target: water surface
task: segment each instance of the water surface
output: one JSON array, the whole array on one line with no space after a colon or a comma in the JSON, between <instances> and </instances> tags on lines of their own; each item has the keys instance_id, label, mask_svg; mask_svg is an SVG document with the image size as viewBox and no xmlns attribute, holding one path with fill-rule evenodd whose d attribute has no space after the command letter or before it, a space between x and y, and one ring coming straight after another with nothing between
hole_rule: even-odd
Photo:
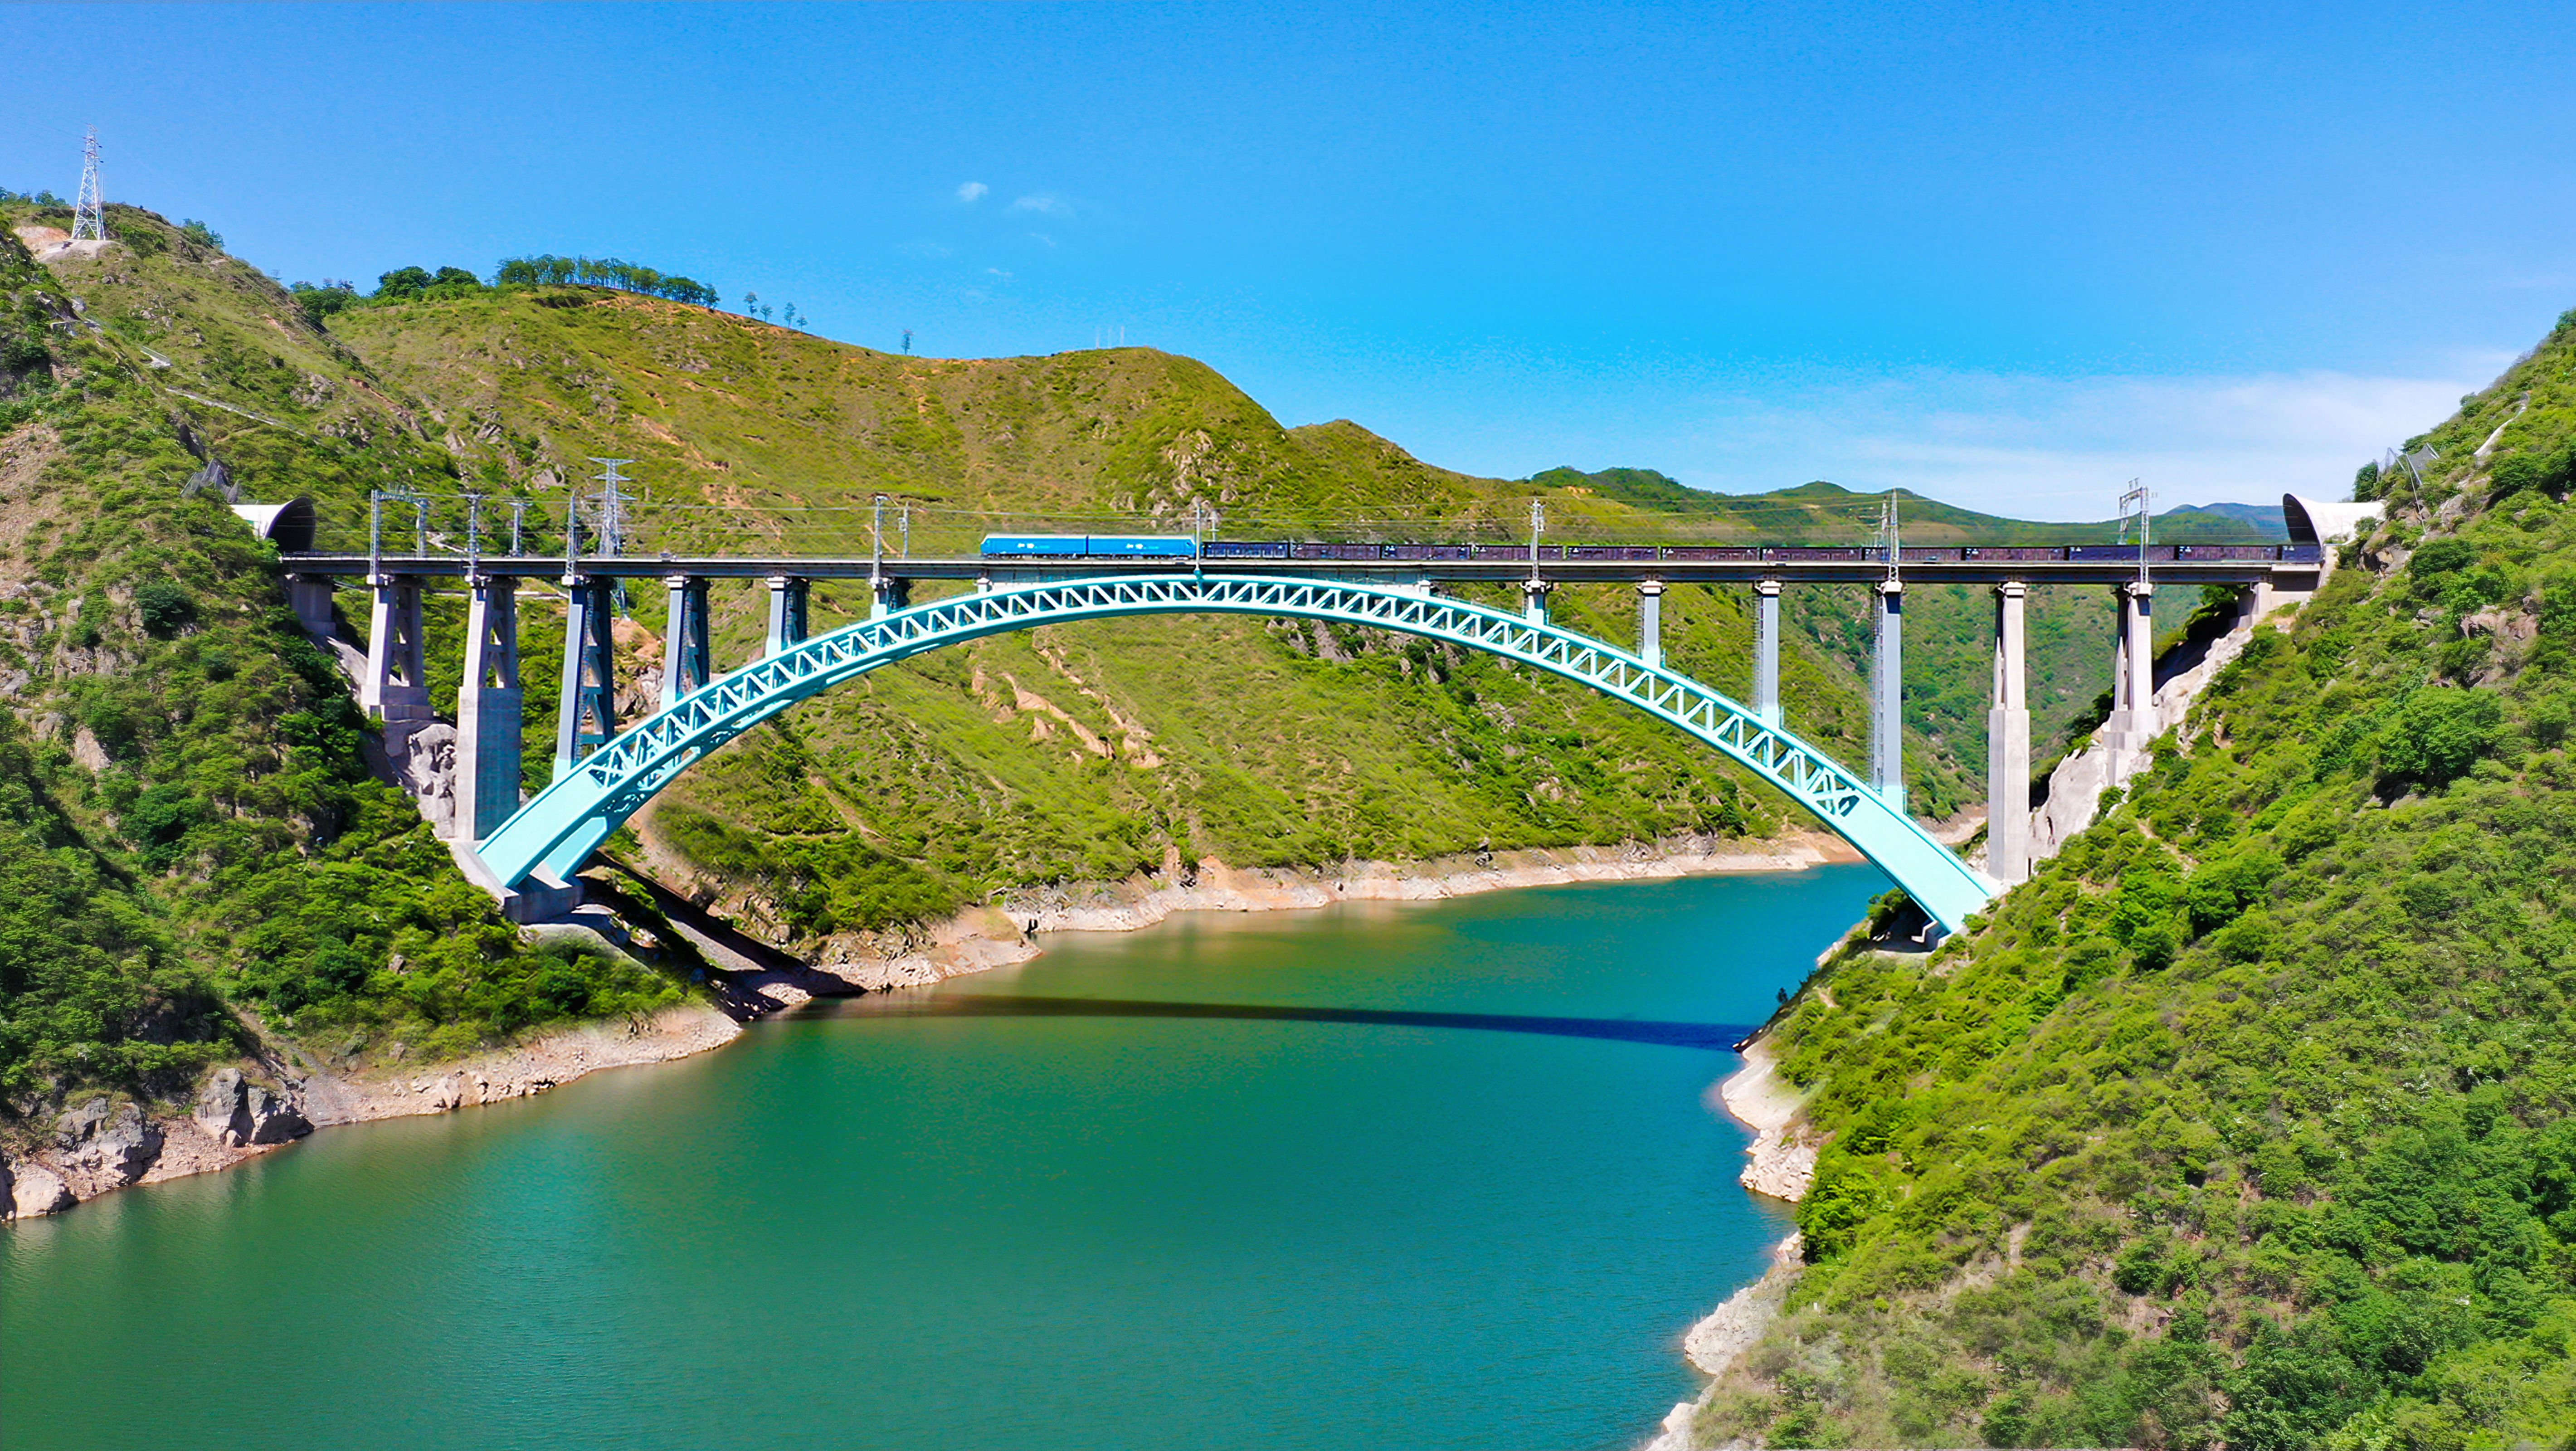
<instances>
[{"instance_id":1,"label":"water surface","mask_svg":"<svg viewBox=\"0 0 2576 1451\"><path fill-rule=\"evenodd\" d=\"M1176 919L1146 933L1059 936L1028 966L759 1025L728 1049L676 1064L602 1074L535 1099L435 1118L336 1129L238 1170L113 1196L64 1216L0 1229L0 1445L10 1448L561 1447L1214 1448L1629 1447L1695 1385L1676 1355L1678 1333L1760 1264L1787 1224L1735 1184L1746 1136L1704 1099L1740 1036L1884 884L1873 869L1845 867L1795 874L1533 890L1429 904Z\"/></svg>"}]
</instances>

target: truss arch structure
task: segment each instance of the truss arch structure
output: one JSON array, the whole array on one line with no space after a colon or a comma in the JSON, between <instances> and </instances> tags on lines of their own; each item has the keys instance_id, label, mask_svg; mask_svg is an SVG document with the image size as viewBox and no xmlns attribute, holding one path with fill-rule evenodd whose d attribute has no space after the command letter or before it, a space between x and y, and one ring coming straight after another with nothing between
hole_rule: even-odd
<instances>
[{"instance_id":1,"label":"truss arch structure","mask_svg":"<svg viewBox=\"0 0 2576 1451\"><path fill-rule=\"evenodd\" d=\"M565 880L604 839L689 766L742 732L801 701L892 663L942 647L1043 625L1136 615L1229 613L1318 620L1406 633L1520 661L1632 705L1700 740L1778 789L1879 866L1942 926L1955 931L1999 889L1826 754L1705 685L1588 637L1485 606L1390 585L1214 574L1069 580L968 594L904 609L812 637L711 682L639 722L563 772L475 848L503 885L518 886L540 870Z\"/></svg>"}]
</instances>

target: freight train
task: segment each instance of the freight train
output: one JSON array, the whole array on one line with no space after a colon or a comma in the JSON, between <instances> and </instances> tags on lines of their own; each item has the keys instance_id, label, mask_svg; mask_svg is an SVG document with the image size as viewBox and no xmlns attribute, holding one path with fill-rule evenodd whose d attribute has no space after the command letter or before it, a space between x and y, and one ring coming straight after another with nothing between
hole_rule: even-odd
<instances>
[{"instance_id":1,"label":"freight train","mask_svg":"<svg viewBox=\"0 0 2576 1451\"><path fill-rule=\"evenodd\" d=\"M1883 546L1776 546L1688 544L1540 544L1385 542L1381 543L1269 540L1195 540L1187 536L1043 535L991 535L982 540L983 557L1061 560L1151 559L1350 561L1684 561L1734 563L1865 563L1885 560ZM1904 546L1899 553L1903 563L2029 562L2034 563L2127 563L2138 559L2138 545L2111 543L2025 546ZM2149 562L2219 561L2320 562L2321 548L2313 544L2160 544L2146 550Z\"/></svg>"}]
</instances>

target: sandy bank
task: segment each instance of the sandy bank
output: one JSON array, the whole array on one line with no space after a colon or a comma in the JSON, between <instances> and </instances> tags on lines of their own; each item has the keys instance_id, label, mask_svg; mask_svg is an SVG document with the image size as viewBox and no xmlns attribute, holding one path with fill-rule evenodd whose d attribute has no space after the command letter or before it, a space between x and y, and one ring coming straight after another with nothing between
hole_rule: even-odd
<instances>
[{"instance_id":1,"label":"sandy bank","mask_svg":"<svg viewBox=\"0 0 2576 1451\"><path fill-rule=\"evenodd\" d=\"M1189 867L1173 859L1161 873L1117 882L1074 884L1017 892L938 922L793 944L773 905L745 890L708 879L660 843L647 826L645 863L674 903L694 904L697 914L719 916L758 942L744 944L778 990L761 989L783 1005L837 989L856 992L923 984L1037 957L1040 934L1064 931L1134 931L1157 925L1176 913L1308 910L1361 901L1422 902L1522 888L1750 872L1791 871L1862 860L1846 843L1828 834L1797 832L1757 842L1689 836L1651 842L1478 853L1413 862L1351 861L1332 868L1238 868L1211 857ZM792 943L799 961L791 965L779 960Z\"/></svg>"},{"instance_id":2,"label":"sandy bank","mask_svg":"<svg viewBox=\"0 0 2576 1451\"><path fill-rule=\"evenodd\" d=\"M1719 1083L1715 1092L1724 1110L1757 1133L1755 1141L1747 1150L1749 1162L1739 1177L1746 1189L1792 1202L1802 1200L1812 1184L1819 1149L1796 1118L1805 1096L1778 1074L1776 1060L1766 1041L1757 1040L1744 1047L1744 1067Z\"/></svg>"},{"instance_id":3,"label":"sandy bank","mask_svg":"<svg viewBox=\"0 0 2576 1451\"><path fill-rule=\"evenodd\" d=\"M1048 892L1006 902L1005 910L1029 923L1032 931L1127 931L1157 924L1175 912L1297 910L1358 901L1433 901L1500 890L1594 882L1654 880L1709 874L1798 870L1859 857L1836 838L1799 833L1754 845L1696 839L1668 842L1491 853L1411 864L1359 861L1336 870L1256 868L1236 869L1210 858L1183 882L1155 883L1139 879L1083 894Z\"/></svg>"}]
</instances>

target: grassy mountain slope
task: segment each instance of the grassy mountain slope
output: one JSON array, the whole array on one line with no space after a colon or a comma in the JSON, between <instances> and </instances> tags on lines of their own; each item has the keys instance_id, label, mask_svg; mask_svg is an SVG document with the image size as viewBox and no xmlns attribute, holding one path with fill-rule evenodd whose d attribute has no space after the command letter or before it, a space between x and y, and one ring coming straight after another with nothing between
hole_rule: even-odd
<instances>
[{"instance_id":1,"label":"grassy mountain slope","mask_svg":"<svg viewBox=\"0 0 2576 1451\"><path fill-rule=\"evenodd\" d=\"M2447 461L2424 488L2392 491L2391 520L2287 630L2263 630L2120 804L1982 922L1929 957L1846 953L1792 1002L1772 1039L1826 1146L1800 1217L1810 1263L1784 1316L1720 1388L1698 1431L1773 1445L1978 1444L2384 1448L2559 1447L2576 1435L2576 1011L2576 504L2576 313L2538 349L2430 436ZM2525 392L2532 403L2484 460L2476 448Z\"/></svg>"},{"instance_id":2,"label":"grassy mountain slope","mask_svg":"<svg viewBox=\"0 0 2576 1451\"><path fill-rule=\"evenodd\" d=\"M714 869L763 876L806 903L866 842L866 888L792 915L800 928L880 924L927 901L975 901L997 886L1161 871L1172 860L1273 864L1760 828L1778 815L1685 744L1582 691L1382 636L1219 621L1097 624L984 642L898 669L810 706L683 780L655 811L662 836ZM692 307L582 288L484 294L348 311L332 319L333 332L412 400L471 480L548 499L588 455L631 457L653 500L637 511L649 547L759 541L864 552L863 502L880 490L900 501L914 550L969 550L985 530L1139 516L1179 527L1201 499L1238 531L1514 536L1536 495L1570 538L1639 531L1669 522L1587 491L1467 477L1428 466L1348 422L1288 430L1200 363L1138 349L968 362L898 358ZM1866 724L1847 629L1822 627L1787 668L1793 718L1849 759L1861 756ZM1668 601L1665 634L1675 660L1739 691L1749 686L1747 610L1732 594L1686 589ZM1938 814L1975 799L1972 753L1924 737L1915 750L1919 799ZM1613 639L1633 636L1633 596L1625 589L1561 591L1559 616ZM762 602L749 588L719 593L719 637L735 659L752 650ZM822 590L816 612L833 621L866 607L857 590Z\"/></svg>"},{"instance_id":3,"label":"grassy mountain slope","mask_svg":"<svg viewBox=\"0 0 2576 1451\"><path fill-rule=\"evenodd\" d=\"M0 421L0 775L0 1053L10 1135L67 1087L98 1083L147 1097L183 1092L197 1069L269 1040L310 1044L310 1059L394 1043L435 1056L573 1015L639 1009L675 999L676 985L629 962L527 951L430 838L407 800L369 779L360 723L334 670L283 610L275 561L210 492L185 491L209 455L233 458L287 490L437 467L417 445L397 446L383 410L363 414L374 447L280 425L351 418L297 399L366 391L366 376L300 320L273 283L122 207L110 219L127 244L86 265L98 280L194 269L187 296L226 304L193 309L153 342L201 366L186 382L227 388L239 407L283 414L273 425L175 396L132 336L83 324L70 290L0 233L0 354L10 359Z\"/></svg>"}]
</instances>

